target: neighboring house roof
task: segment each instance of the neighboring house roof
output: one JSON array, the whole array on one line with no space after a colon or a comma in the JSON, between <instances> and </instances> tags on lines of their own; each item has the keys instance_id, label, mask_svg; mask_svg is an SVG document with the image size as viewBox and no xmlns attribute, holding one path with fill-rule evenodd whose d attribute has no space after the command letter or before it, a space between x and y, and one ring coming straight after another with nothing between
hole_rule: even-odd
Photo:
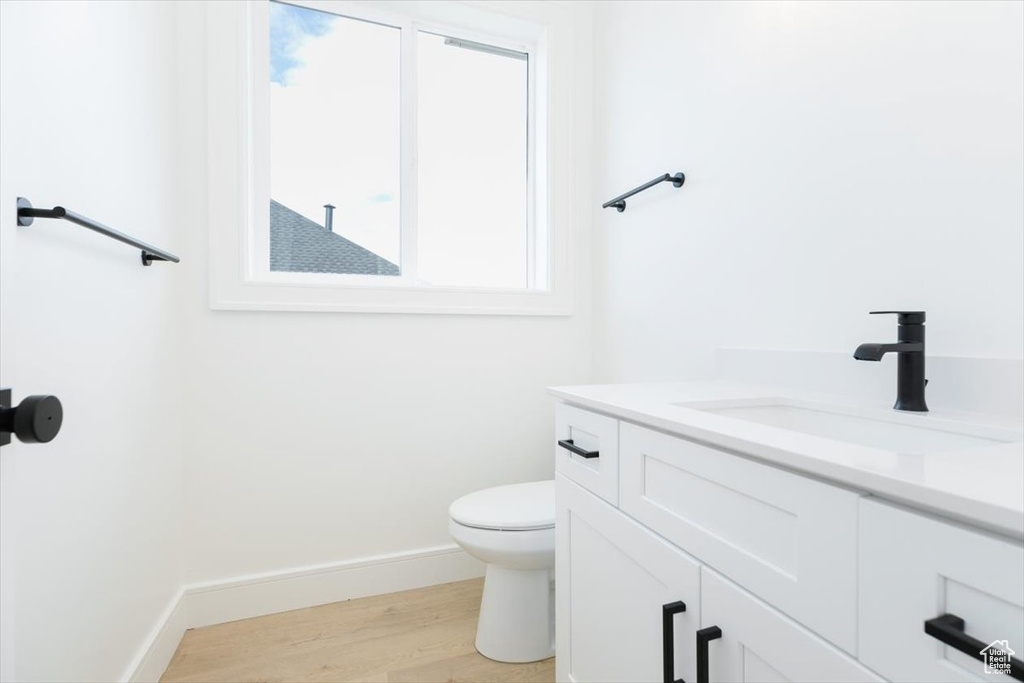
<instances>
[{"instance_id":1,"label":"neighboring house roof","mask_svg":"<svg viewBox=\"0 0 1024 683\"><path fill-rule=\"evenodd\" d=\"M270 200L270 267L271 271L364 274L398 276L401 272L397 265L312 221L275 200Z\"/></svg>"}]
</instances>

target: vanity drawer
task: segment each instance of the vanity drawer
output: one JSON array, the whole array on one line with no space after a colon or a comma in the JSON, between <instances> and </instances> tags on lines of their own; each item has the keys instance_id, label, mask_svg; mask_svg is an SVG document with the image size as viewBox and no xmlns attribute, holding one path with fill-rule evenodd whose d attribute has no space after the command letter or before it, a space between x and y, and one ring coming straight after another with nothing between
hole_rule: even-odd
<instances>
[{"instance_id":1,"label":"vanity drawer","mask_svg":"<svg viewBox=\"0 0 1024 683\"><path fill-rule=\"evenodd\" d=\"M556 436L555 453L556 471L614 505L618 505L618 461L619 445L618 420L565 404L556 404Z\"/></svg>"},{"instance_id":2,"label":"vanity drawer","mask_svg":"<svg viewBox=\"0 0 1024 683\"><path fill-rule=\"evenodd\" d=\"M888 505L872 499L860 501L860 615L859 632L861 661L892 681L1009 681L1008 676L986 675L983 663L925 633L925 622L947 614L962 618L965 634L986 644L1006 640L1018 659L1024 657L1024 547L1019 543Z\"/></svg>"},{"instance_id":3,"label":"vanity drawer","mask_svg":"<svg viewBox=\"0 0 1024 683\"><path fill-rule=\"evenodd\" d=\"M849 653L856 653L857 525L857 494L691 441L624 422L620 426L620 506L626 513Z\"/></svg>"}]
</instances>

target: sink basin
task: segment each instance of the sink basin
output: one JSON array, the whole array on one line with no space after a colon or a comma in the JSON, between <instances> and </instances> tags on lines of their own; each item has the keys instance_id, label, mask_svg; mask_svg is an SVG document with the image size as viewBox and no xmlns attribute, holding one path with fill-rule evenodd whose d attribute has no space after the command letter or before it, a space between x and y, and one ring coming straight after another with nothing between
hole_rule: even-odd
<instances>
[{"instance_id":1,"label":"sink basin","mask_svg":"<svg viewBox=\"0 0 1024 683\"><path fill-rule=\"evenodd\" d=\"M1024 434L1011 430L936 418L926 414L904 414L843 407L779 398L765 398L672 404L726 417L854 444L909 454L918 454L964 450L1023 440Z\"/></svg>"}]
</instances>

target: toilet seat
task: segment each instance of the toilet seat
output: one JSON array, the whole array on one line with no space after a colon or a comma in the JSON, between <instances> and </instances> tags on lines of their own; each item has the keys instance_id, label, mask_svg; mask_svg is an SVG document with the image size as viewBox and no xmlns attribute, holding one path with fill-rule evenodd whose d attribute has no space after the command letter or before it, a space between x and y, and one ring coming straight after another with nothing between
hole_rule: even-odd
<instances>
[{"instance_id":1,"label":"toilet seat","mask_svg":"<svg viewBox=\"0 0 1024 683\"><path fill-rule=\"evenodd\" d=\"M518 663L542 660L554 656L554 594L553 573L555 561L555 489L553 480L491 488L464 496L450 505L449 531L454 541L469 555L487 565L475 642L477 650L484 656L497 661Z\"/></svg>"},{"instance_id":2,"label":"toilet seat","mask_svg":"<svg viewBox=\"0 0 1024 683\"><path fill-rule=\"evenodd\" d=\"M449 511L452 520L463 526L496 531L527 531L553 528L555 524L555 498L554 481L550 480L489 488L466 495L452 503Z\"/></svg>"}]
</instances>

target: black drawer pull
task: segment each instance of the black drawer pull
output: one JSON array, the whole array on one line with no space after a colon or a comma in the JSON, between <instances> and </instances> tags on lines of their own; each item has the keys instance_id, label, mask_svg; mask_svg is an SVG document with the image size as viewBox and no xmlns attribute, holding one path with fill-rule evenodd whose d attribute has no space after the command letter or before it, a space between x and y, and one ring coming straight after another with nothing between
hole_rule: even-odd
<instances>
[{"instance_id":1,"label":"black drawer pull","mask_svg":"<svg viewBox=\"0 0 1024 683\"><path fill-rule=\"evenodd\" d=\"M923 622L925 633L953 648L980 661L986 661L981 650L987 649L989 644L972 637L965 632L965 623L963 619L953 614L946 614ZM1024 661L1010 656L1010 676L1017 680L1024 681Z\"/></svg>"},{"instance_id":2,"label":"black drawer pull","mask_svg":"<svg viewBox=\"0 0 1024 683\"><path fill-rule=\"evenodd\" d=\"M663 652L664 683L686 683L681 679L674 679L675 662L674 657L674 623L673 619L675 615L686 611L686 605L681 600L663 605L662 610Z\"/></svg>"},{"instance_id":3,"label":"black drawer pull","mask_svg":"<svg viewBox=\"0 0 1024 683\"><path fill-rule=\"evenodd\" d=\"M722 630L717 626L712 626L698 630L696 634L697 666L697 683L709 683L709 642L722 637Z\"/></svg>"},{"instance_id":4,"label":"black drawer pull","mask_svg":"<svg viewBox=\"0 0 1024 683\"><path fill-rule=\"evenodd\" d=\"M599 458L599 451L588 451L575 445L573 439L567 439L565 440L560 440L557 442L559 446L583 458Z\"/></svg>"}]
</instances>

